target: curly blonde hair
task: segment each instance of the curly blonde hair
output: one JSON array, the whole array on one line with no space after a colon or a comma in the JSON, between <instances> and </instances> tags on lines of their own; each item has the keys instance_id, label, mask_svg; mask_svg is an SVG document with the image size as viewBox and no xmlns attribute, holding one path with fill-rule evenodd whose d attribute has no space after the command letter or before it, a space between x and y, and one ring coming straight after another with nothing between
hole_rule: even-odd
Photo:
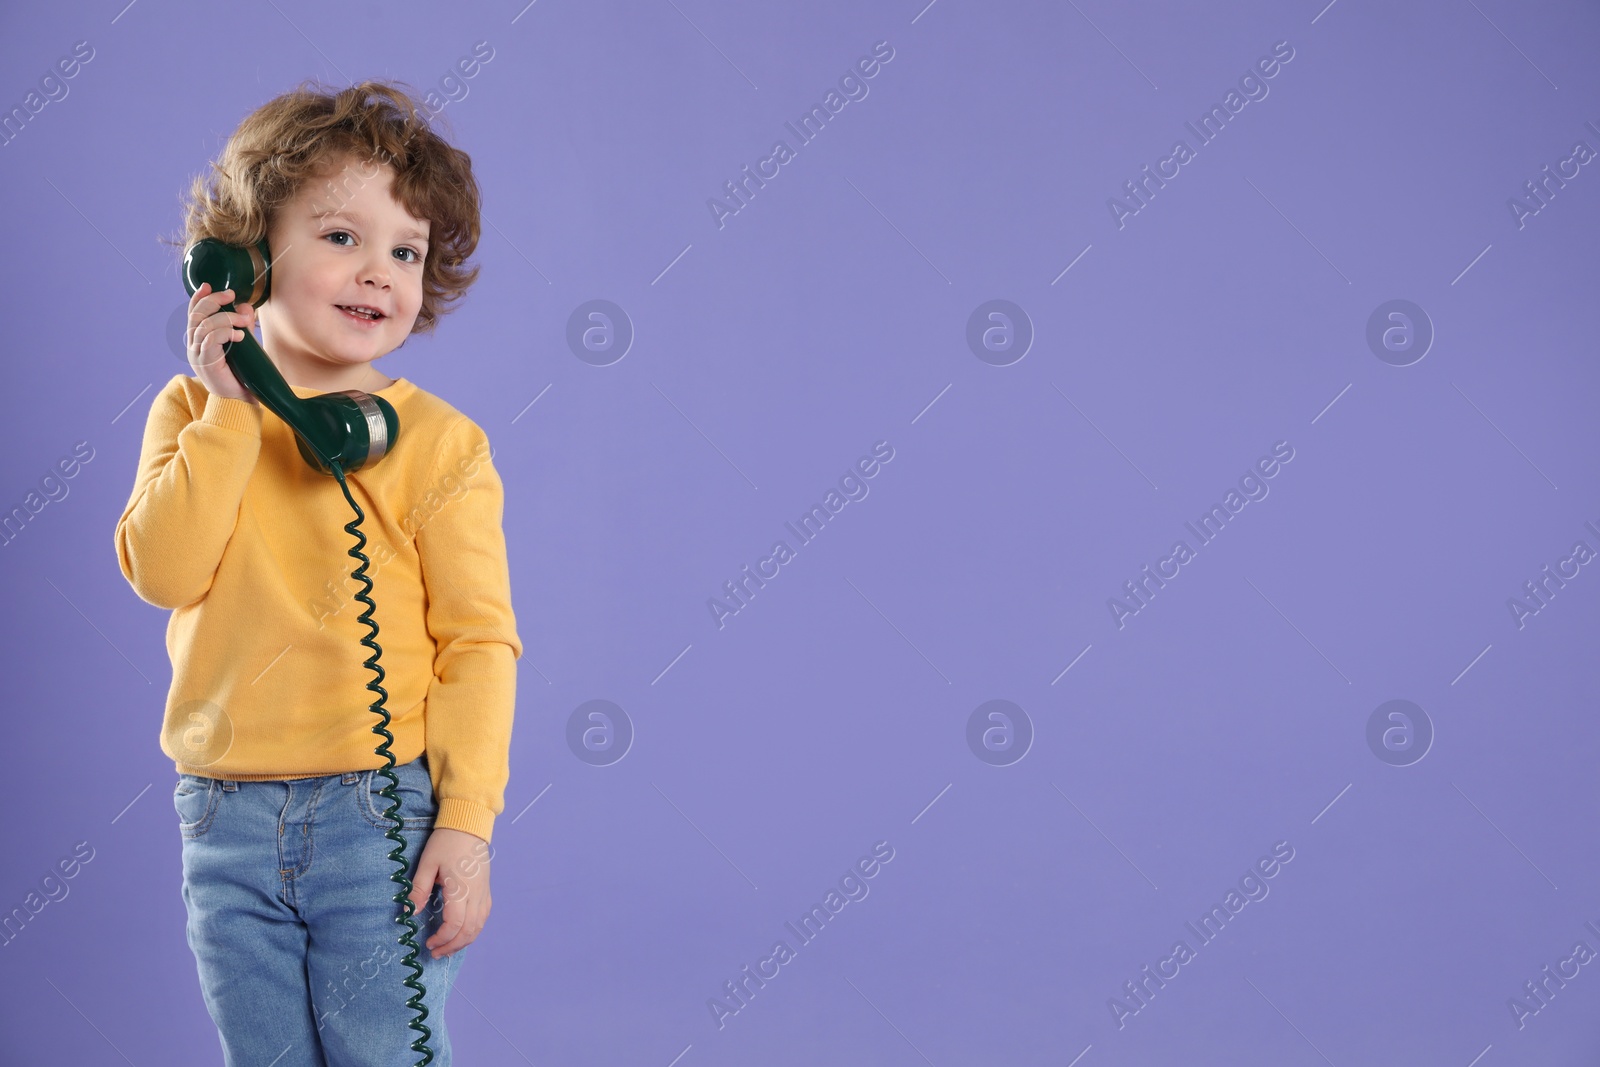
<instances>
[{"instance_id":1,"label":"curly blonde hair","mask_svg":"<svg viewBox=\"0 0 1600 1067\"><path fill-rule=\"evenodd\" d=\"M207 236L234 245L251 245L266 237L275 209L296 195L305 180L319 175L345 157L385 164L395 170L391 194L415 218L429 220L430 232L423 272L423 299L412 333L428 333L475 281L480 267L464 263L476 248L480 235L480 194L468 154L449 144L432 130L402 83L367 81L339 90L308 80L251 112L232 134L208 176L197 176L184 200L184 247Z\"/></svg>"}]
</instances>

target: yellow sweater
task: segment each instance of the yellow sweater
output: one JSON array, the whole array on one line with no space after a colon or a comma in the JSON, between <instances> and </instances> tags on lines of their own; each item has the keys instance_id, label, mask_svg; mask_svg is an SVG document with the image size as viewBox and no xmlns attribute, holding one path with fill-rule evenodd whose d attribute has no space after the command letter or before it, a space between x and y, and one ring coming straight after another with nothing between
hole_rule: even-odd
<instances>
[{"instance_id":1,"label":"yellow sweater","mask_svg":"<svg viewBox=\"0 0 1600 1067\"><path fill-rule=\"evenodd\" d=\"M147 420L135 484L114 534L121 570L141 599L171 612L165 639L173 669L160 747L182 773L234 780L294 779L384 766L378 754L368 649L351 549L358 541L344 527L356 517L334 478L314 471L299 454L292 430L273 413L248 401L214 396L196 379L179 374L156 396ZM402 378L378 392L397 410L401 433L385 458L345 477L360 507L383 678L395 763L411 762L426 749L439 808L434 826L456 828L490 841L495 817L503 811L520 641L516 631L502 526L503 492L484 431L448 403ZM322 391L291 386L300 398Z\"/></svg>"}]
</instances>

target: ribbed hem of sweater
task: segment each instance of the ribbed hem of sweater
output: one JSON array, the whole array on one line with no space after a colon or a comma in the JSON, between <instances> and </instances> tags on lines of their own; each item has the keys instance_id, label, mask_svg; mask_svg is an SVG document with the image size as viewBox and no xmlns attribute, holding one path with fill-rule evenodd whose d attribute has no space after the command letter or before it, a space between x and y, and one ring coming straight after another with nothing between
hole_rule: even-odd
<instances>
[{"instance_id":1,"label":"ribbed hem of sweater","mask_svg":"<svg viewBox=\"0 0 1600 1067\"><path fill-rule=\"evenodd\" d=\"M496 814L474 802L453 798L445 798L439 802L435 823L435 828L444 827L457 829L474 835L490 843Z\"/></svg>"},{"instance_id":2,"label":"ribbed hem of sweater","mask_svg":"<svg viewBox=\"0 0 1600 1067\"><path fill-rule=\"evenodd\" d=\"M439 800L434 826L461 830L491 843L496 815L493 811L471 801L453 798ZM328 772L294 773L236 773L224 776L208 773L208 769L175 762L175 769L180 773L204 777L236 781L284 781L330 776ZM337 773L366 773L361 770Z\"/></svg>"},{"instance_id":3,"label":"ribbed hem of sweater","mask_svg":"<svg viewBox=\"0 0 1600 1067\"><path fill-rule=\"evenodd\" d=\"M236 430L259 437L262 417L260 404L237 398L227 398L209 393L200 421Z\"/></svg>"}]
</instances>

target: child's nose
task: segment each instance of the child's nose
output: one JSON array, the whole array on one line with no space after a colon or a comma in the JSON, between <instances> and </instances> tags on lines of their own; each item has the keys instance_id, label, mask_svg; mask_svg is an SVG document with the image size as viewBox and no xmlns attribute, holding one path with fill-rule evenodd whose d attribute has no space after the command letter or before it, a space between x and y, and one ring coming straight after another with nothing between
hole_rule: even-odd
<instances>
[{"instance_id":1,"label":"child's nose","mask_svg":"<svg viewBox=\"0 0 1600 1067\"><path fill-rule=\"evenodd\" d=\"M391 262L389 258L380 254L372 254L364 261L358 278L361 282L370 280L381 286L387 286L390 281Z\"/></svg>"}]
</instances>

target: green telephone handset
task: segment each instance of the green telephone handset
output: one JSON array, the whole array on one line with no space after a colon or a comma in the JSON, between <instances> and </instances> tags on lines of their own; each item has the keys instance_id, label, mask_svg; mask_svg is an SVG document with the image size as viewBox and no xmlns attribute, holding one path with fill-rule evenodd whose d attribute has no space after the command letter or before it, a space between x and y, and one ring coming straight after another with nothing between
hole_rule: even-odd
<instances>
[{"instance_id":1,"label":"green telephone handset","mask_svg":"<svg viewBox=\"0 0 1600 1067\"><path fill-rule=\"evenodd\" d=\"M347 474L379 460L396 444L400 426L394 409L388 400L353 389L301 399L295 396L250 331L245 329L243 340L223 342L225 361L243 386L294 430L301 455L318 471L331 474L335 460ZM212 237L191 244L184 256L184 284L191 297L203 283L210 283L212 292L231 289L236 300L243 298L254 307L270 297L270 258L265 238L249 247L230 246ZM222 311L234 311L234 300L220 306Z\"/></svg>"},{"instance_id":2,"label":"green telephone handset","mask_svg":"<svg viewBox=\"0 0 1600 1067\"><path fill-rule=\"evenodd\" d=\"M426 1043L432 1031L423 1023L427 1016L415 935L417 931L405 856L406 842L398 832L399 821L391 734L386 728L391 719L383 705L387 695L380 683L386 674L377 662L382 651L375 640L379 628L371 616L376 606L369 594L374 584L365 572L370 561L361 551L367 540L359 528L365 514L350 492L345 475L384 458L399 437L399 421L393 406L386 399L353 389L305 398L296 397L248 328L241 341L223 341L224 358L240 384L292 429L301 455L314 469L335 477L357 517L343 528L358 540L348 554L359 562L351 575L365 586L352 598L368 606L358 619L371 629L360 641L374 653L363 664L377 675L366 687L379 696L369 709L380 717L372 731L384 739L374 751L388 762L376 770L389 781L378 793L389 802L384 814L392 824L385 835L394 845L388 856L399 868L390 876L402 889L391 899L402 908L396 921L405 927L398 940L407 950L401 961L412 969L402 984L415 992L406 1001L417 1015L408 1026L421 1034L409 1047L423 1056L416 1067L426 1067L434 1055ZM270 252L265 238L249 247L232 246L214 238L204 238L186 248L182 281L191 297L206 282L214 293L227 289L256 307L270 296ZM233 311L232 300L219 310Z\"/></svg>"}]
</instances>

